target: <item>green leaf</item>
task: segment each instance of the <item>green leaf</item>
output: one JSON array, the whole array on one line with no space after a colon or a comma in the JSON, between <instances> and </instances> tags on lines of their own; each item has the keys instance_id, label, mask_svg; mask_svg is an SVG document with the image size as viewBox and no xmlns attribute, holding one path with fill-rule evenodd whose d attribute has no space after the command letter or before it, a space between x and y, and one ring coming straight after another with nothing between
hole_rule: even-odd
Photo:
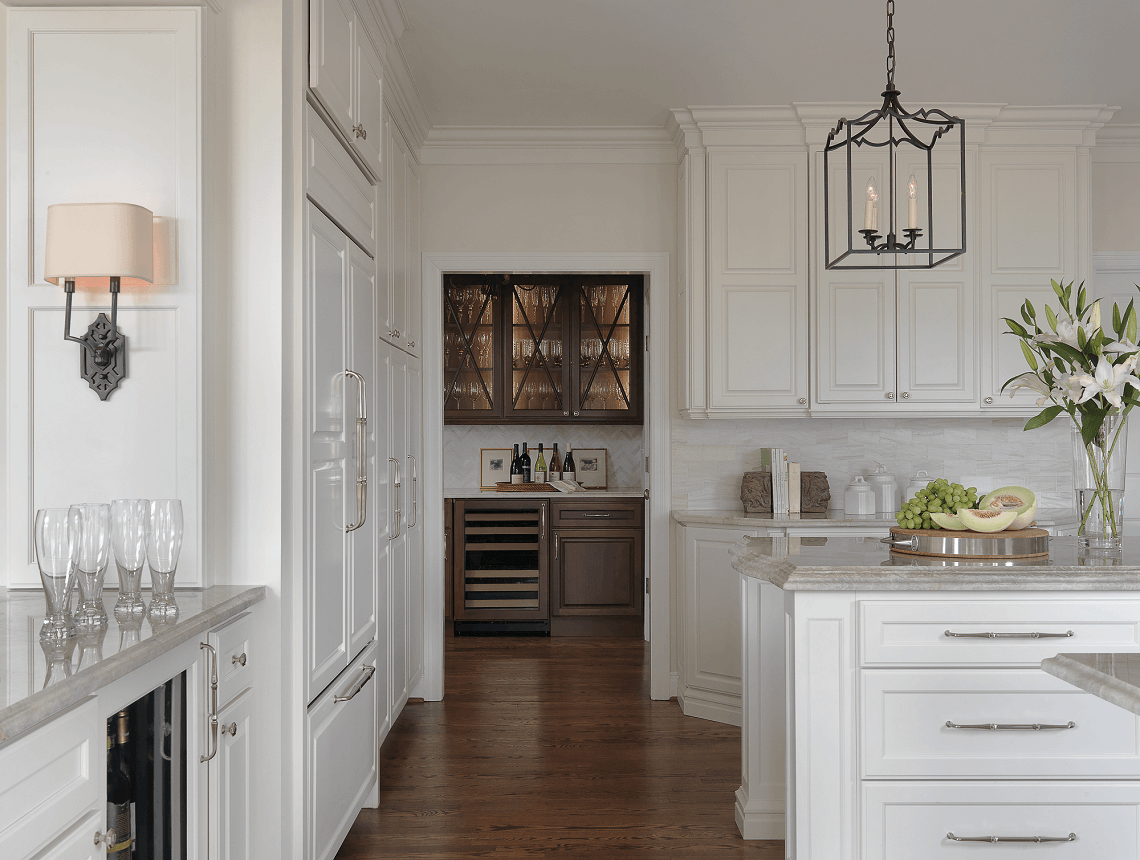
<instances>
[{"instance_id":1,"label":"green leaf","mask_svg":"<svg viewBox=\"0 0 1140 860\"><path fill-rule=\"evenodd\" d=\"M1033 320L1028 312L1025 304L1023 304L1021 308L1021 315L1027 326L1031 326L1034 325Z\"/></svg>"},{"instance_id":2,"label":"green leaf","mask_svg":"<svg viewBox=\"0 0 1140 860\"><path fill-rule=\"evenodd\" d=\"M1077 338L1079 347L1082 352L1086 350L1088 341L1087 340L1083 327L1077 327Z\"/></svg>"},{"instance_id":3,"label":"green leaf","mask_svg":"<svg viewBox=\"0 0 1140 860\"><path fill-rule=\"evenodd\" d=\"M1086 292L1083 286L1078 291L1076 313L1078 318L1082 315L1085 308Z\"/></svg>"},{"instance_id":4,"label":"green leaf","mask_svg":"<svg viewBox=\"0 0 1140 860\"><path fill-rule=\"evenodd\" d=\"M1032 351L1025 341L1021 341L1021 348L1024 356L1031 369L1034 371L1038 371L1038 364Z\"/></svg>"},{"instance_id":5,"label":"green leaf","mask_svg":"<svg viewBox=\"0 0 1140 860\"><path fill-rule=\"evenodd\" d=\"M1045 408L1042 412L1030 419L1024 426L1024 430L1028 430L1035 429L1048 424L1058 416L1064 409L1059 405L1053 405Z\"/></svg>"},{"instance_id":6,"label":"green leaf","mask_svg":"<svg viewBox=\"0 0 1140 860\"><path fill-rule=\"evenodd\" d=\"M1027 330L1013 319L1009 318L1003 318L1009 327L1010 331L1009 333L1013 333L1022 338L1029 338L1030 336Z\"/></svg>"},{"instance_id":7,"label":"green leaf","mask_svg":"<svg viewBox=\"0 0 1140 860\"><path fill-rule=\"evenodd\" d=\"M1028 309L1029 314L1031 318L1035 319L1036 315L1034 307L1029 299L1025 299L1023 307ZM1138 285L1138 289L1140 289L1140 285Z\"/></svg>"},{"instance_id":8,"label":"green leaf","mask_svg":"<svg viewBox=\"0 0 1140 860\"><path fill-rule=\"evenodd\" d=\"M1063 292L1063 300L1066 311L1070 310L1070 299L1072 291L1073 283L1071 280L1068 285L1062 284Z\"/></svg>"},{"instance_id":9,"label":"green leaf","mask_svg":"<svg viewBox=\"0 0 1140 860\"><path fill-rule=\"evenodd\" d=\"M1051 285L1058 298L1063 301L1064 299L1064 293L1060 284L1055 280L1051 280Z\"/></svg>"},{"instance_id":10,"label":"green leaf","mask_svg":"<svg viewBox=\"0 0 1140 860\"><path fill-rule=\"evenodd\" d=\"M1094 407L1084 413L1084 419L1081 425L1082 440L1086 446L1092 443L1096 437L1102 425L1108 409L1104 407L1098 408Z\"/></svg>"},{"instance_id":11,"label":"green leaf","mask_svg":"<svg viewBox=\"0 0 1140 860\"><path fill-rule=\"evenodd\" d=\"M1124 338L1130 343L1136 343L1137 329L1137 315L1134 306L1134 299L1130 301L1124 314L1125 320L1125 327Z\"/></svg>"},{"instance_id":12,"label":"green leaf","mask_svg":"<svg viewBox=\"0 0 1140 860\"><path fill-rule=\"evenodd\" d=\"M1112 327L1118 338L1121 336L1122 332L1123 323L1118 305L1114 302L1113 307Z\"/></svg>"},{"instance_id":13,"label":"green leaf","mask_svg":"<svg viewBox=\"0 0 1140 860\"><path fill-rule=\"evenodd\" d=\"M1085 357L1082 352L1066 344L1057 342L1053 342L1048 345L1049 349L1064 357L1066 361L1075 366L1083 366Z\"/></svg>"},{"instance_id":14,"label":"green leaf","mask_svg":"<svg viewBox=\"0 0 1140 860\"><path fill-rule=\"evenodd\" d=\"M1045 306L1046 317L1051 329L1053 333L1057 333L1057 318L1049 305Z\"/></svg>"}]
</instances>

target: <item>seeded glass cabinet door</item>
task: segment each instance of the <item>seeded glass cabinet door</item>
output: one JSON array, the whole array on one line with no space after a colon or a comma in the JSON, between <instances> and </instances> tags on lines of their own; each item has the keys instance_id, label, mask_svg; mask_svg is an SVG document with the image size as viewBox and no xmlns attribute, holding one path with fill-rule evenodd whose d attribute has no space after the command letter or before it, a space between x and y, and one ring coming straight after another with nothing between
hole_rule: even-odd
<instances>
[{"instance_id":1,"label":"seeded glass cabinet door","mask_svg":"<svg viewBox=\"0 0 1140 860\"><path fill-rule=\"evenodd\" d=\"M514 275L511 285L504 286L503 293L509 303L504 315L505 344L504 363L509 388L504 406L504 418L531 420L542 418L564 419L570 416L571 410L566 383L568 366L564 360L569 330L566 307L570 287L561 279L526 278Z\"/></svg>"},{"instance_id":2,"label":"seeded glass cabinet door","mask_svg":"<svg viewBox=\"0 0 1140 860\"><path fill-rule=\"evenodd\" d=\"M496 358L499 354L500 326L496 323L499 305L498 289L492 276L480 281L468 278L445 278L444 299L444 374L445 420L482 419L499 419L503 413L497 390Z\"/></svg>"},{"instance_id":3,"label":"seeded glass cabinet door","mask_svg":"<svg viewBox=\"0 0 1140 860\"><path fill-rule=\"evenodd\" d=\"M572 415L577 419L604 420L608 423L642 423L640 342L642 295L640 279L619 279L594 276L572 286L570 297L572 313L576 320L573 352L576 358L571 373L574 396Z\"/></svg>"}]
</instances>

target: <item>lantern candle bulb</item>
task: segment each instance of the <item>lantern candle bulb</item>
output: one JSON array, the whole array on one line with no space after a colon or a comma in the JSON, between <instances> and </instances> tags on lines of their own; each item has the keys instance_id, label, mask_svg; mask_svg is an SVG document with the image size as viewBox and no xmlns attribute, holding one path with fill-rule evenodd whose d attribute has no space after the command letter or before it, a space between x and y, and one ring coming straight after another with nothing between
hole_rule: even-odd
<instances>
[{"instance_id":1,"label":"lantern candle bulb","mask_svg":"<svg viewBox=\"0 0 1140 860\"><path fill-rule=\"evenodd\" d=\"M867 198L865 207L864 230L873 230L877 229L877 202L878 196L874 182L873 177L868 179L867 188Z\"/></svg>"},{"instance_id":2,"label":"lantern candle bulb","mask_svg":"<svg viewBox=\"0 0 1140 860\"><path fill-rule=\"evenodd\" d=\"M912 174L909 179L908 186L908 228L913 230L918 228L918 212L916 194L917 196L917 185L915 176Z\"/></svg>"}]
</instances>

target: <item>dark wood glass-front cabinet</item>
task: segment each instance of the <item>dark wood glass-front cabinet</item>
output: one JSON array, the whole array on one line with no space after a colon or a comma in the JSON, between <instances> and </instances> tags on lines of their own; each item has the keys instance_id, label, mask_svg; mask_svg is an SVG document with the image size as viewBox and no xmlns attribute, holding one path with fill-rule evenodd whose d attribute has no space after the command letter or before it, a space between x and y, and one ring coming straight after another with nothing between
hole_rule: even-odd
<instances>
[{"instance_id":1,"label":"dark wood glass-front cabinet","mask_svg":"<svg viewBox=\"0 0 1140 860\"><path fill-rule=\"evenodd\" d=\"M564 423L573 422L639 424L643 422L642 349L643 276L607 275L445 274L445 350L445 422L449 424L509 423Z\"/></svg>"}]
</instances>

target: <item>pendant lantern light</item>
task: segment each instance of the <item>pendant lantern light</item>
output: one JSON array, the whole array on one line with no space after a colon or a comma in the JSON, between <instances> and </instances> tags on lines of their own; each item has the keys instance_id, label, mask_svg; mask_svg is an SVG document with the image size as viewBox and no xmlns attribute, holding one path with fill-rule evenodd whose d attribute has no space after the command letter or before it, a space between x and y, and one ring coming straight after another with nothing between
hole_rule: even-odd
<instances>
[{"instance_id":1,"label":"pendant lantern light","mask_svg":"<svg viewBox=\"0 0 1140 860\"><path fill-rule=\"evenodd\" d=\"M965 121L936 108L909 113L899 104L899 90L895 87L894 0L887 0L887 81L882 106L852 121L842 117L826 139L823 170L824 248L826 269L929 269L963 254L966 250L965 155ZM845 176L845 189L833 180ZM832 208L838 216L833 224ZM865 184L860 177L870 174Z\"/></svg>"}]
</instances>

